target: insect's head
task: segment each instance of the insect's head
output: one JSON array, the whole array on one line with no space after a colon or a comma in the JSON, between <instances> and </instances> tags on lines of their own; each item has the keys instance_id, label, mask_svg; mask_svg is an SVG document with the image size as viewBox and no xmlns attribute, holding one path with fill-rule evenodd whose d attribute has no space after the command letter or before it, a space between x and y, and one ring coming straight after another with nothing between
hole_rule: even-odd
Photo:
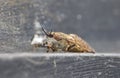
<instances>
[{"instance_id":1,"label":"insect's head","mask_svg":"<svg viewBox=\"0 0 120 78\"><path fill-rule=\"evenodd\" d=\"M41 25L42 29L42 30L45 34L47 36L51 38L52 36L53 38L52 30L49 32L48 32L44 29L43 25Z\"/></svg>"}]
</instances>

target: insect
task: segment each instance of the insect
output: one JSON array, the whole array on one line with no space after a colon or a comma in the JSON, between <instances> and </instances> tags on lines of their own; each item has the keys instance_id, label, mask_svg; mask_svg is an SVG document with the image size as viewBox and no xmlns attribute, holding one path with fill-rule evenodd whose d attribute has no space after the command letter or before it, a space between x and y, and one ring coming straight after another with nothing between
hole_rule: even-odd
<instances>
[{"instance_id":1,"label":"insect","mask_svg":"<svg viewBox=\"0 0 120 78\"><path fill-rule=\"evenodd\" d=\"M53 31L49 32L47 32L42 26L42 29L45 34L48 38L43 42L44 45L42 46L46 46L48 50L47 51L48 53L51 49L53 52L59 50L60 48L61 51L70 52L86 53L95 53L95 51L87 42L77 35L75 34L66 34L62 32L51 32Z\"/></svg>"}]
</instances>

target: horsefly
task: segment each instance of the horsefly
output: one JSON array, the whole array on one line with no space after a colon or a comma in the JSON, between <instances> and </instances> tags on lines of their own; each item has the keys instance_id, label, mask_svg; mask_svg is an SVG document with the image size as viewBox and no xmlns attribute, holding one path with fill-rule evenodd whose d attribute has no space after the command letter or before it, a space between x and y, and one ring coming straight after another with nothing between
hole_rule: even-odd
<instances>
[{"instance_id":1,"label":"horsefly","mask_svg":"<svg viewBox=\"0 0 120 78\"><path fill-rule=\"evenodd\" d=\"M43 27L42 25L42 29L45 34L47 38L43 41L43 45L45 48L46 46L48 50L47 51L47 52L52 51L52 52L59 51L70 52L85 53L95 53L95 51L87 42L77 35L75 34L68 34L61 32L54 32L50 31L52 32L47 32Z\"/></svg>"}]
</instances>

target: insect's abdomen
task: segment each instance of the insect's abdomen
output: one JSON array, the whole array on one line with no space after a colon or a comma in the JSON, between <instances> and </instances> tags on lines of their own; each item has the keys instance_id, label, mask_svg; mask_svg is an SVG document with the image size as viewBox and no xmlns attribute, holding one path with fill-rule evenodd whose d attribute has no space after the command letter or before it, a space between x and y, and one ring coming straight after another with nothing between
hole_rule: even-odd
<instances>
[{"instance_id":1,"label":"insect's abdomen","mask_svg":"<svg viewBox=\"0 0 120 78\"><path fill-rule=\"evenodd\" d=\"M78 46L80 45L75 45L75 46L68 49L69 52L78 52L85 53L83 52L90 53L94 53L96 51L89 46L87 45Z\"/></svg>"},{"instance_id":2,"label":"insect's abdomen","mask_svg":"<svg viewBox=\"0 0 120 78\"><path fill-rule=\"evenodd\" d=\"M95 51L88 43L81 38L74 34L70 34L70 36L72 36L74 40L74 43L76 43L74 46L69 49L69 51L77 52L81 52L94 53Z\"/></svg>"}]
</instances>

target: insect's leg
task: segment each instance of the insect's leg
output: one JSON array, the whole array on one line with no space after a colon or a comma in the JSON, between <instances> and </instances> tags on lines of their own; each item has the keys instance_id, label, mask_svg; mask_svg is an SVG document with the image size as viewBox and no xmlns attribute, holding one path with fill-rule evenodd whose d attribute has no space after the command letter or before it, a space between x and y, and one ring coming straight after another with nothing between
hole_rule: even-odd
<instances>
[{"instance_id":1,"label":"insect's leg","mask_svg":"<svg viewBox=\"0 0 120 78\"><path fill-rule=\"evenodd\" d=\"M52 49L52 52L55 52L57 50Z\"/></svg>"},{"instance_id":2,"label":"insect's leg","mask_svg":"<svg viewBox=\"0 0 120 78\"><path fill-rule=\"evenodd\" d=\"M47 53L50 52L51 48L52 47L47 46Z\"/></svg>"},{"instance_id":3,"label":"insect's leg","mask_svg":"<svg viewBox=\"0 0 120 78\"><path fill-rule=\"evenodd\" d=\"M56 51L53 46L50 47L51 51L51 52L55 52Z\"/></svg>"},{"instance_id":4,"label":"insect's leg","mask_svg":"<svg viewBox=\"0 0 120 78\"><path fill-rule=\"evenodd\" d=\"M46 51L47 53L50 52L50 48L51 50L50 45L49 46L47 41L43 43L43 46L48 49Z\"/></svg>"},{"instance_id":5,"label":"insect's leg","mask_svg":"<svg viewBox=\"0 0 120 78\"><path fill-rule=\"evenodd\" d=\"M68 51L68 49L70 46L71 45L67 45L65 49L65 51Z\"/></svg>"},{"instance_id":6,"label":"insect's leg","mask_svg":"<svg viewBox=\"0 0 120 78\"><path fill-rule=\"evenodd\" d=\"M71 48L75 47L75 44L71 44L73 45L69 45L69 47L67 49L68 52Z\"/></svg>"},{"instance_id":7,"label":"insect's leg","mask_svg":"<svg viewBox=\"0 0 120 78\"><path fill-rule=\"evenodd\" d=\"M52 46L47 46L47 53L51 51L52 52L54 52L55 51L53 47L52 49Z\"/></svg>"},{"instance_id":8,"label":"insect's leg","mask_svg":"<svg viewBox=\"0 0 120 78\"><path fill-rule=\"evenodd\" d=\"M47 52L48 54L49 50L48 48L46 52Z\"/></svg>"}]
</instances>

